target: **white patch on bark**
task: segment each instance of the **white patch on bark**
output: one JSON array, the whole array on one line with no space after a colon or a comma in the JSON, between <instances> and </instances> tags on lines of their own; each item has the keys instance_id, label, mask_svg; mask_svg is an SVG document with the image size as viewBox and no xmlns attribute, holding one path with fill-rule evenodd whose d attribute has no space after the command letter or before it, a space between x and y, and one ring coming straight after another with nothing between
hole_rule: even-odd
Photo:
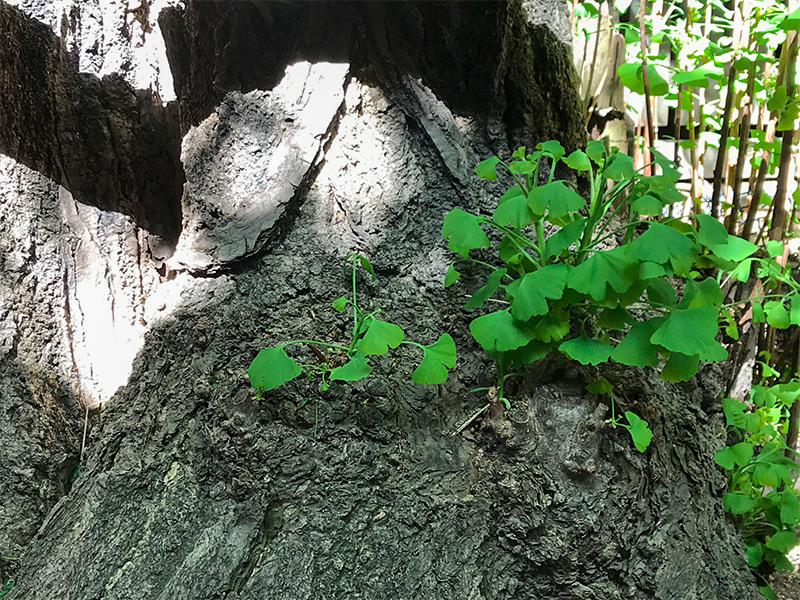
<instances>
[{"instance_id":1,"label":"white patch on bark","mask_svg":"<svg viewBox=\"0 0 800 600\"><path fill-rule=\"evenodd\" d=\"M181 159L185 167L186 179L183 198L183 229L175 255L169 260L172 269L213 272L229 263L256 252L265 241L264 237L285 213L292 198L308 173L322 160L324 142L344 99L344 81L350 65L345 64L300 62L287 67L283 80L271 91L229 92L214 113L187 133L183 140Z\"/></svg>"},{"instance_id":2,"label":"white patch on bark","mask_svg":"<svg viewBox=\"0 0 800 600\"><path fill-rule=\"evenodd\" d=\"M89 404L106 401L129 377L133 360L144 343L144 335L158 318L168 315L180 303L180 292L187 286L187 276L163 283L145 253L144 232L127 216L77 203L66 189L10 158L0 155L0 355L14 351L17 361L54 372Z\"/></svg>"},{"instance_id":3,"label":"white patch on bark","mask_svg":"<svg viewBox=\"0 0 800 600\"><path fill-rule=\"evenodd\" d=\"M100 77L113 74L121 75L134 89L151 90L155 100L165 103L176 99L172 75L167 58L164 40L158 25L158 16L163 9L182 3L177 0L72 0L6 0L8 4L16 6L30 16L49 26L63 41L67 49L76 55L79 71ZM143 10L148 3L150 10Z\"/></svg>"}]
</instances>

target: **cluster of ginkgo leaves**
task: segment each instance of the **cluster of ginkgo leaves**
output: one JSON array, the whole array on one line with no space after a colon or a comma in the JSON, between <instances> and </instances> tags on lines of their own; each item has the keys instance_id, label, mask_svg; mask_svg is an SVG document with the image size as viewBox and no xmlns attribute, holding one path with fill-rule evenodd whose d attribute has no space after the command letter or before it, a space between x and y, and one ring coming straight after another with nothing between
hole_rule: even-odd
<instances>
[{"instance_id":1,"label":"cluster of ginkgo leaves","mask_svg":"<svg viewBox=\"0 0 800 600\"><path fill-rule=\"evenodd\" d=\"M567 156L559 141L540 143L532 153L520 147L507 163L494 156L478 164L476 174L485 180L495 180L498 165L511 175L511 185L500 197L492 215L475 215L456 207L445 216L442 235L460 258L449 267L444 284L450 286L460 278L459 263L474 262L486 271L486 282L472 294L465 308L480 309L491 299L502 306L472 320L470 334L495 361L500 399L506 378L518 369L556 351L584 365L597 365L610 360L630 366L659 368L663 380L682 381L694 376L700 363L724 360L728 353L717 339L721 317L726 311L720 281L725 276L745 277L742 262L755 254L756 245L727 233L723 225L708 215L695 215L693 223L661 217L668 205L683 198L675 185L680 174L671 161L654 150L656 174L646 175L635 169L631 158L615 149L608 153L601 141L590 141L585 151L577 150ZM568 181L553 179L559 162L589 178L588 203ZM493 246L486 230L497 231L497 261L475 259L469 252ZM651 433L640 427L637 447L643 451ZM556 231L545 237L543 222ZM729 318L728 332L735 333L735 323Z\"/></svg>"},{"instance_id":2,"label":"cluster of ginkgo leaves","mask_svg":"<svg viewBox=\"0 0 800 600\"><path fill-rule=\"evenodd\" d=\"M434 344L426 345L404 339L406 333L396 324L378 319L379 308L369 312L358 302L357 285L357 270L359 265L375 279L375 274L371 263L362 255L354 253L346 257L352 269L352 297L341 296L332 302L332 308L341 313L350 307L354 316L349 345L344 345L309 339L298 339L260 350L248 369L249 380L259 399L263 392L276 388L305 372L310 379L316 375L320 377L320 391L328 391L331 381L356 381L366 377L371 373L370 356L383 355L403 344L419 348L423 355L422 361L412 373L413 381L424 384L437 384L446 381L448 370L455 365L456 355L455 343L449 334L443 332ZM314 348L313 361L301 363L288 355L285 349L293 345L303 345Z\"/></svg>"},{"instance_id":3,"label":"cluster of ginkgo leaves","mask_svg":"<svg viewBox=\"0 0 800 600\"><path fill-rule=\"evenodd\" d=\"M797 453L786 445L785 437L789 423L789 408L800 396L800 381L793 379L787 383L768 386L763 381L767 376L778 375L762 362L763 376L761 385L752 386L750 404L731 398L723 399L722 404L729 432L738 441L717 451L715 455L716 462L725 469L729 479L728 491L723 498L724 508L738 518L749 565L760 580L760 590L765 597L776 600L776 595L759 569L763 562L779 570L793 571L794 567L785 555L799 543L795 532L800 520L800 502L795 486L800 465L797 461Z\"/></svg>"}]
</instances>

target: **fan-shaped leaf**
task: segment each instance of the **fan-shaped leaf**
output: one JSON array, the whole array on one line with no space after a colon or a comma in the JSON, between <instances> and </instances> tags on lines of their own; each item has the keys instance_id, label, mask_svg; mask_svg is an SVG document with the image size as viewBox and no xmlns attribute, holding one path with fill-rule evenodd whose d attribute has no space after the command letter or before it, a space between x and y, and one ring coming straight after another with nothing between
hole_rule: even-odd
<instances>
[{"instance_id":1,"label":"fan-shaped leaf","mask_svg":"<svg viewBox=\"0 0 800 600\"><path fill-rule=\"evenodd\" d=\"M559 345L559 349L569 357L585 365L589 364L594 365L607 361L610 356L613 349L611 345L600 340L584 337L580 337L563 342Z\"/></svg>"},{"instance_id":2,"label":"fan-shaped leaf","mask_svg":"<svg viewBox=\"0 0 800 600\"><path fill-rule=\"evenodd\" d=\"M447 213L444 219L442 234L443 239L448 239L448 247L453 251L466 258L471 249L490 246L489 240L485 233L480 227L479 218L458 208Z\"/></svg>"},{"instance_id":3,"label":"fan-shaped leaf","mask_svg":"<svg viewBox=\"0 0 800 600\"><path fill-rule=\"evenodd\" d=\"M382 321L377 319L373 319L368 328L358 347L359 351L366 355L379 355L386 354L389 348L396 348L402 341L404 337L404 333L402 329L395 324Z\"/></svg>"},{"instance_id":4,"label":"fan-shaped leaf","mask_svg":"<svg viewBox=\"0 0 800 600\"><path fill-rule=\"evenodd\" d=\"M301 367L285 353L284 346L261 349L248 368L248 374L252 388L259 390L267 391L278 387L284 383L298 376L302 371Z\"/></svg>"},{"instance_id":5,"label":"fan-shaped leaf","mask_svg":"<svg viewBox=\"0 0 800 600\"><path fill-rule=\"evenodd\" d=\"M446 333L442 333L436 342L427 346L423 346L424 356L420 365L416 368L412 374L412 378L415 382L423 384L436 384L444 382L447 378L448 373L448 369L455 366L456 356L456 348L452 337Z\"/></svg>"},{"instance_id":6,"label":"fan-shaped leaf","mask_svg":"<svg viewBox=\"0 0 800 600\"><path fill-rule=\"evenodd\" d=\"M341 366L336 368L331 371L329 379L332 380L355 381L363 378L369 375L371 370L368 364L368 359L363 353L356 353L348 362Z\"/></svg>"}]
</instances>

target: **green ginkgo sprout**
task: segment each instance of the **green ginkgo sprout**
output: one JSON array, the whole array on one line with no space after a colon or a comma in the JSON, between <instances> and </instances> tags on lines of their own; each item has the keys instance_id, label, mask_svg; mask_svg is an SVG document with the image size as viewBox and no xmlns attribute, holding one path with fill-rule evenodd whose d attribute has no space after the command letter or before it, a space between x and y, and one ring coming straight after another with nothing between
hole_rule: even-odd
<instances>
[{"instance_id":1,"label":"green ginkgo sprout","mask_svg":"<svg viewBox=\"0 0 800 600\"><path fill-rule=\"evenodd\" d=\"M310 339L292 340L276 346L260 350L248 369L249 379L259 398L265 392L276 388L304 373L320 376L320 391L327 391L332 381L357 381L370 375L370 357L386 354L402 345L413 346L422 351L422 360L412 374L413 381L422 384L440 384L447 379L449 369L455 366L456 350L453 338L447 333L443 333L433 344L425 345L405 339L405 334L402 328L395 324L378 318L380 308L369 312L359 302L357 287L357 270L359 266L375 278L374 270L370 262L361 254L353 253L346 258L352 269L352 297L342 296L332 302L333 309L341 313L352 309L353 323L349 345L338 344ZM299 363L286 352L287 347L301 344L313 348L317 362Z\"/></svg>"}]
</instances>

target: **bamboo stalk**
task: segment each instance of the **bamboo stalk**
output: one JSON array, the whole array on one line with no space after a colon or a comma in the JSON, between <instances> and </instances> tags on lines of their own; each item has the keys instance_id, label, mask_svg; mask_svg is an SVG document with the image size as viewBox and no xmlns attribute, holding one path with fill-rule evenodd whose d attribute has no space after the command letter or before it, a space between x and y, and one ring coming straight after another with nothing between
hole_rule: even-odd
<instances>
[{"instance_id":1,"label":"bamboo stalk","mask_svg":"<svg viewBox=\"0 0 800 600\"><path fill-rule=\"evenodd\" d=\"M642 76L645 100L646 122L646 133L647 141L643 150L643 156L646 165L651 162L649 148L655 144L653 116L651 108L651 100L648 70L646 33L644 20L646 4L645 0L640 0L639 14L640 41L642 56Z\"/></svg>"},{"instance_id":2,"label":"bamboo stalk","mask_svg":"<svg viewBox=\"0 0 800 600\"><path fill-rule=\"evenodd\" d=\"M737 229L737 222L739 207L739 199L743 178L744 166L747 159L747 152L749 144L750 130L752 115L755 106L754 95L756 65L752 64L748 72L747 88L739 126L739 149L734 173L732 189L732 206L727 229L730 234L735 234Z\"/></svg>"},{"instance_id":3,"label":"bamboo stalk","mask_svg":"<svg viewBox=\"0 0 800 600\"><path fill-rule=\"evenodd\" d=\"M792 165L792 144L794 136L794 128L782 132L782 140L779 164L777 188L772 204L772 222L768 236L770 240L781 240L784 236L783 230L786 224L786 202L790 172ZM794 95L795 63L797 52L797 31L788 31L785 45L787 58L784 79L788 98L792 99Z\"/></svg>"},{"instance_id":4,"label":"bamboo stalk","mask_svg":"<svg viewBox=\"0 0 800 600\"><path fill-rule=\"evenodd\" d=\"M725 105L722 118L722 126L720 132L720 139L713 179L713 188L711 202L711 213L714 218L720 218L720 195L723 182L727 169L727 150L728 138L730 131L730 121L733 103L737 71L733 64L733 58L729 70Z\"/></svg>"}]
</instances>

